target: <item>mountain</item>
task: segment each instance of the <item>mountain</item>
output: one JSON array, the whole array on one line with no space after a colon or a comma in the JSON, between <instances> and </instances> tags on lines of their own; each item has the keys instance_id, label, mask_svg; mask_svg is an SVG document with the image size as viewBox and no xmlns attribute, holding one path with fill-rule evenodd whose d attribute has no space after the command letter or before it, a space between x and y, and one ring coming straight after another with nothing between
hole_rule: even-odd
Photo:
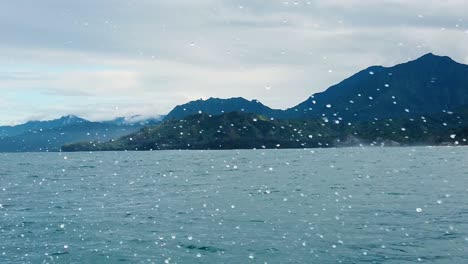
<instances>
[{"instance_id":1,"label":"mountain","mask_svg":"<svg viewBox=\"0 0 468 264\"><path fill-rule=\"evenodd\" d=\"M311 118L323 116L339 116L347 120L368 120L376 118L407 118L453 110L464 105L468 105L468 65L460 64L447 57L439 56L429 53L416 60L390 67L374 66L360 72L320 93L315 94L299 105L287 110L287 116L291 116L303 118Z\"/></svg>"},{"instance_id":2,"label":"mountain","mask_svg":"<svg viewBox=\"0 0 468 264\"><path fill-rule=\"evenodd\" d=\"M268 107L255 100L249 101L242 98L197 100L176 107L166 116L165 120L174 119L180 119L193 114L204 113L215 115L235 111L240 111L262 115L269 117L285 119L313 119L323 117L338 118L349 121L360 121L390 118L415 118L425 115L449 111L468 104L468 65L460 64L445 56L439 56L429 53L415 60L391 67L373 66L359 72L322 92L314 94L297 106L284 110L276 110Z\"/></svg>"},{"instance_id":3,"label":"mountain","mask_svg":"<svg viewBox=\"0 0 468 264\"><path fill-rule=\"evenodd\" d=\"M140 130L144 125L139 124L125 125L123 124L119 125L102 122L92 122L75 116L69 115L54 120L46 121L32 121L16 126L10 126L0 127L0 152L15 152L38 151L58 151L62 145L73 142L83 141L110 140Z\"/></svg>"},{"instance_id":4,"label":"mountain","mask_svg":"<svg viewBox=\"0 0 468 264\"><path fill-rule=\"evenodd\" d=\"M68 115L57 119L46 121L31 121L15 126L0 126L0 137L9 137L14 136L30 131L35 131L40 130L51 129L64 126L89 122L89 121L73 115Z\"/></svg>"},{"instance_id":5,"label":"mountain","mask_svg":"<svg viewBox=\"0 0 468 264\"><path fill-rule=\"evenodd\" d=\"M307 145L302 145L302 135L296 131L297 124L303 121L277 121L255 114L240 112L230 112L220 115L209 115L204 113L189 116L184 119L170 119L154 127L147 127L135 133L123 137L115 141L101 142L86 142L66 145L62 147L63 151L113 150L149 150L172 149L218 149L275 147L279 144L284 147L303 147L307 146L314 147L318 146L319 142L311 142ZM328 133L334 133L329 129L320 127L320 121L313 122L309 123L310 130L319 130L324 133L323 137L328 139Z\"/></svg>"},{"instance_id":6,"label":"mountain","mask_svg":"<svg viewBox=\"0 0 468 264\"><path fill-rule=\"evenodd\" d=\"M164 120L176 119L180 119L190 115L202 113L213 115L220 115L224 113L239 111L239 112L252 113L273 117L281 114L283 110L278 110L272 109L255 100L250 101L240 97L227 99L211 98L204 100L201 99L177 106L166 116Z\"/></svg>"},{"instance_id":7,"label":"mountain","mask_svg":"<svg viewBox=\"0 0 468 264\"><path fill-rule=\"evenodd\" d=\"M416 119L378 120L347 123L325 118L311 120L275 119L255 114L242 112L230 112L220 115L197 114L180 119L170 119L152 127L146 127L139 131L115 140L76 143L63 146L61 151L101 151L191 149L242 149L265 148L297 148L334 147L364 145L387 145L391 146L408 145L439 145L443 144L466 145L468 136L468 116L461 116L457 113L447 113Z\"/></svg>"}]
</instances>

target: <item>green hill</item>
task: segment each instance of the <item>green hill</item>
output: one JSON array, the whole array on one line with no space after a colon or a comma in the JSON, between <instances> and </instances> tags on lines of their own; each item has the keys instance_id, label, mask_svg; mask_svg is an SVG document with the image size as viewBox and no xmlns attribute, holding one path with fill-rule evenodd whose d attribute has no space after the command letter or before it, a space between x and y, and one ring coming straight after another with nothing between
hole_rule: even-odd
<instances>
[{"instance_id":1,"label":"green hill","mask_svg":"<svg viewBox=\"0 0 468 264\"><path fill-rule=\"evenodd\" d=\"M101 151L124 150L157 150L180 149L231 149L276 148L319 148L364 145L385 145L389 146L404 145L419 145L466 144L467 130L468 126L465 119L455 113L442 115L435 117L421 117L417 119L391 120L393 119L348 123L342 122L338 119L292 120L277 120L254 114L237 112L233 112L215 116L204 114L193 115L181 120L168 120L158 125L146 128L116 140L105 142L86 142L64 145L62 151Z\"/></svg>"}]
</instances>

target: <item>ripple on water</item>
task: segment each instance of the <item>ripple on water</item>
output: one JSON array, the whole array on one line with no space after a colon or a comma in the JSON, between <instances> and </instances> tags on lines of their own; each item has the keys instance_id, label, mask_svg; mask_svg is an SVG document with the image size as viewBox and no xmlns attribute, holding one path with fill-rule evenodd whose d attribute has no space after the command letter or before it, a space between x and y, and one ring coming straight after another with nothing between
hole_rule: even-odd
<instances>
[{"instance_id":1,"label":"ripple on water","mask_svg":"<svg viewBox=\"0 0 468 264\"><path fill-rule=\"evenodd\" d=\"M57 159L57 153L10 155L0 158L0 263L73 263L164 263L166 259L170 263L394 263L468 263L468 221L466 181L467 164L462 157L468 157L468 148L421 148L349 149L308 150L214 151L177 151L110 153L70 153L67 160ZM29 161L18 166L20 160ZM232 164L240 167L233 171Z\"/></svg>"}]
</instances>

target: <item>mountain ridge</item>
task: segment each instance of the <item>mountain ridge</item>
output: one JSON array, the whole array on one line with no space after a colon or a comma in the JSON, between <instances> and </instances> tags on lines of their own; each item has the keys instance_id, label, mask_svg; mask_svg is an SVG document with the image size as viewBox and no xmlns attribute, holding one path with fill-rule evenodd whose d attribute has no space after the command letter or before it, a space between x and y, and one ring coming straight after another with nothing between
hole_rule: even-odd
<instances>
[{"instance_id":1,"label":"mountain ridge","mask_svg":"<svg viewBox=\"0 0 468 264\"><path fill-rule=\"evenodd\" d=\"M225 99L215 98L193 101L177 106L166 116L165 120L182 118L186 116L199 113L218 114L233 111L240 111L259 114L274 118L289 119L287 118L302 119L318 118L323 116L340 118L352 121L374 119L372 118L411 117L423 114L434 113L468 104L468 65L456 62L447 56L440 56L428 53L419 58L389 67L379 66L371 66L354 74L321 92L313 94L304 101L295 106L285 109L273 109L261 103L257 100L249 100L237 97Z\"/></svg>"},{"instance_id":2,"label":"mountain ridge","mask_svg":"<svg viewBox=\"0 0 468 264\"><path fill-rule=\"evenodd\" d=\"M122 137L116 140L108 141L81 142L64 145L61 150L66 152L85 151L120 151L143 150L195 150L199 149L216 150L225 149L318 148L364 146L403 146L426 145L467 145L468 131L467 116L454 113L417 119L362 121L350 123L333 122L327 119L304 120L282 119L274 119L252 113L238 112L231 112L218 115L211 115L202 113L189 116L183 119L173 119L167 120L154 127L146 127L137 132Z\"/></svg>"},{"instance_id":3,"label":"mountain ridge","mask_svg":"<svg viewBox=\"0 0 468 264\"><path fill-rule=\"evenodd\" d=\"M268 115L275 115L273 114L282 110L273 109L263 104L256 99L248 100L242 97L235 97L224 99L211 97L206 100L200 99L186 103L181 105L177 105L174 109L167 114L164 120L175 119L179 119L191 114L201 113L212 114L217 115L229 112L238 111L249 113L254 113Z\"/></svg>"},{"instance_id":4,"label":"mountain ridge","mask_svg":"<svg viewBox=\"0 0 468 264\"><path fill-rule=\"evenodd\" d=\"M109 121L96 122L90 121L74 115L66 115L55 119L42 121L31 121L15 126L0 126L0 152L16 152L39 151L59 151L62 145L69 143L81 141L108 140L120 137L138 130L147 125L155 125L161 121L155 118L139 118L136 121L131 118L126 122L119 123L119 118Z\"/></svg>"}]
</instances>

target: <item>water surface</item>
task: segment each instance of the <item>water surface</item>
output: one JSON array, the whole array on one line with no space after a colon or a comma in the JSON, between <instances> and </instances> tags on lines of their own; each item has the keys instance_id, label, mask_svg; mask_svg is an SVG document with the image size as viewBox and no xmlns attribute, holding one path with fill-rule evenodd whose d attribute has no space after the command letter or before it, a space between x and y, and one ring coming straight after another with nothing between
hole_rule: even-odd
<instances>
[{"instance_id":1,"label":"water surface","mask_svg":"<svg viewBox=\"0 0 468 264\"><path fill-rule=\"evenodd\" d=\"M415 148L358 148L302 150L178 151L136 152L0 154L0 263L368 263L468 263L468 147L419 147Z\"/></svg>"}]
</instances>

